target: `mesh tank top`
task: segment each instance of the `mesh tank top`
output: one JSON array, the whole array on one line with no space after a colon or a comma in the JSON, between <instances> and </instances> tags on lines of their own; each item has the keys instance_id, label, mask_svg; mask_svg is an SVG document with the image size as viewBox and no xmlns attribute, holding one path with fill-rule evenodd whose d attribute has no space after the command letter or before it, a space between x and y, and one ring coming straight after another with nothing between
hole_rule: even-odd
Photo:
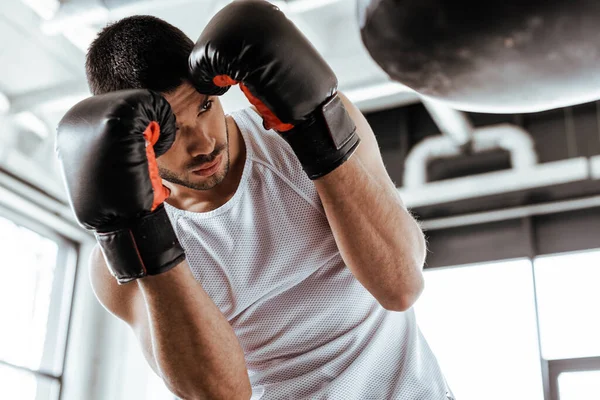
<instances>
[{"instance_id":1,"label":"mesh tank top","mask_svg":"<svg viewBox=\"0 0 600 400\"><path fill-rule=\"evenodd\" d=\"M314 184L308 179L288 144L274 132L264 130L261 118L250 108L231 114L243 135L247 154L241 181L235 194L227 203L210 212L194 213L165 205L185 252L193 274L230 323L241 344L253 390L252 400L287 399L360 399L447 400L452 398L432 352L418 329L413 311L395 312L385 310L349 271L339 253Z\"/></svg>"}]
</instances>

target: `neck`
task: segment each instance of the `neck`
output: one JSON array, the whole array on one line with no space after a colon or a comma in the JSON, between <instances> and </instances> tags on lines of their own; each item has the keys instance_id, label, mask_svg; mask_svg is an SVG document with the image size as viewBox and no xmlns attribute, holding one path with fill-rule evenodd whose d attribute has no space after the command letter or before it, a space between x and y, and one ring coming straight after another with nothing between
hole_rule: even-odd
<instances>
[{"instance_id":1,"label":"neck","mask_svg":"<svg viewBox=\"0 0 600 400\"><path fill-rule=\"evenodd\" d=\"M167 203L179 209L195 212L207 212L216 209L224 204L233 197L239 185L246 159L246 151L245 144L240 132L239 128L231 116L227 116L226 121L229 132L229 154L230 160L229 171L224 180L213 188L208 190L196 190L168 182L163 181L165 185L172 191Z\"/></svg>"}]
</instances>

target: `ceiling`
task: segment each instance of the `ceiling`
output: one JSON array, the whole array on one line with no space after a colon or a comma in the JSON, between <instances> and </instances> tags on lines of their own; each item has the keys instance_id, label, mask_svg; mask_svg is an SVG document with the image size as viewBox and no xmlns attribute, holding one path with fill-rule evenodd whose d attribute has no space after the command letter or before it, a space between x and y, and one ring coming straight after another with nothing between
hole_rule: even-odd
<instances>
[{"instance_id":1,"label":"ceiling","mask_svg":"<svg viewBox=\"0 0 600 400\"><path fill-rule=\"evenodd\" d=\"M209 19L231 0L0 0L0 114L0 172L6 172L65 202L66 196L54 151L55 128L66 111L79 100L89 96L84 69L85 51L100 29L110 22L130 15L143 14L157 16L180 28L193 40L198 37ZM272 0L300 28L335 71L339 81L339 88L364 112L417 103L419 99L415 94L400 84L391 82L385 73L371 60L361 42L355 14L356 0ZM427 101L424 107L441 132L455 140L458 134L469 131L466 116L447 107L437 107L435 102ZM227 113L246 106L247 102L239 90L233 89L221 98ZM429 190L440 192L456 192L456 186L449 191L434 185ZM480 191L477 183L465 181L475 192ZM439 198L426 192L428 198Z\"/></svg>"},{"instance_id":2,"label":"ceiling","mask_svg":"<svg viewBox=\"0 0 600 400\"><path fill-rule=\"evenodd\" d=\"M59 0L3 0L0 6L0 36L5 39L0 54L0 91L9 98L12 112L43 108L49 103L52 110L68 103L70 97L80 97L88 94L83 67L85 51L99 30L108 23L130 15L144 14L157 16L180 28L192 39L197 38L208 20L230 0L62 0L59 8ZM358 103L364 111L417 101L416 96L400 85L391 83L386 75L371 59L361 43L355 16L355 0L295 0L287 2L273 0L303 32L332 67L339 79L339 87ZM224 98L226 109L230 111L247 104L236 92L231 98Z\"/></svg>"},{"instance_id":3,"label":"ceiling","mask_svg":"<svg viewBox=\"0 0 600 400\"><path fill-rule=\"evenodd\" d=\"M0 36L3 40L0 49L0 122L3 128L0 134L0 166L58 197L64 196L53 151L54 130L62 115L76 102L89 95L84 70L85 51L99 30L108 23L130 15L143 14L157 16L180 28L195 41L211 17L230 1L222 0L1 0L0 5ZM418 102L417 96L401 85L391 82L385 73L371 60L361 42L355 15L355 0L294 0L290 1L273 1L304 33L335 71L339 81L339 89L344 91L364 112ZM247 106L247 102L239 90L230 90L222 99L225 110L229 112Z\"/></svg>"}]
</instances>

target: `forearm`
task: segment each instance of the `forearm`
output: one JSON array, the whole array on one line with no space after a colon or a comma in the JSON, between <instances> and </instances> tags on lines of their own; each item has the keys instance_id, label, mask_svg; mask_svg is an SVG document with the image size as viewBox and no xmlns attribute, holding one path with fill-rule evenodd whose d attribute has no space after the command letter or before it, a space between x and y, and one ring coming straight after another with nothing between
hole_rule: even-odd
<instances>
[{"instance_id":1,"label":"forearm","mask_svg":"<svg viewBox=\"0 0 600 400\"><path fill-rule=\"evenodd\" d=\"M400 311L409 308L423 290L422 269L426 252L426 244L419 225L404 207L397 191L391 182L385 182L370 175L367 169L358 157L353 156L347 162L331 173L315 181L315 184L325 209L326 214L342 256L348 267L362 284L374 295L384 307Z\"/></svg>"},{"instance_id":2,"label":"forearm","mask_svg":"<svg viewBox=\"0 0 600 400\"><path fill-rule=\"evenodd\" d=\"M137 281L146 303L153 355L159 371L168 387L178 396L187 399L250 399L251 390L242 349L229 323L192 275L187 263L183 264L163 274L144 278Z\"/></svg>"}]
</instances>

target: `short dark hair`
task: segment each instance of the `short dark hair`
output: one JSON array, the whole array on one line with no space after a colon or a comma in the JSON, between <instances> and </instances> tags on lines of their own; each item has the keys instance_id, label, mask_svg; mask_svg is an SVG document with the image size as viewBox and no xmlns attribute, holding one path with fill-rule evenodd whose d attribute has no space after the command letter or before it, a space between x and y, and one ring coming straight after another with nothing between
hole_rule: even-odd
<instances>
[{"instance_id":1,"label":"short dark hair","mask_svg":"<svg viewBox=\"0 0 600 400\"><path fill-rule=\"evenodd\" d=\"M86 58L86 72L89 88L94 95L125 89L148 89L165 93L171 92L188 79L188 58L195 44L181 30L158 18L151 16L130 16L122 19L103 28L89 48Z\"/></svg>"}]
</instances>

